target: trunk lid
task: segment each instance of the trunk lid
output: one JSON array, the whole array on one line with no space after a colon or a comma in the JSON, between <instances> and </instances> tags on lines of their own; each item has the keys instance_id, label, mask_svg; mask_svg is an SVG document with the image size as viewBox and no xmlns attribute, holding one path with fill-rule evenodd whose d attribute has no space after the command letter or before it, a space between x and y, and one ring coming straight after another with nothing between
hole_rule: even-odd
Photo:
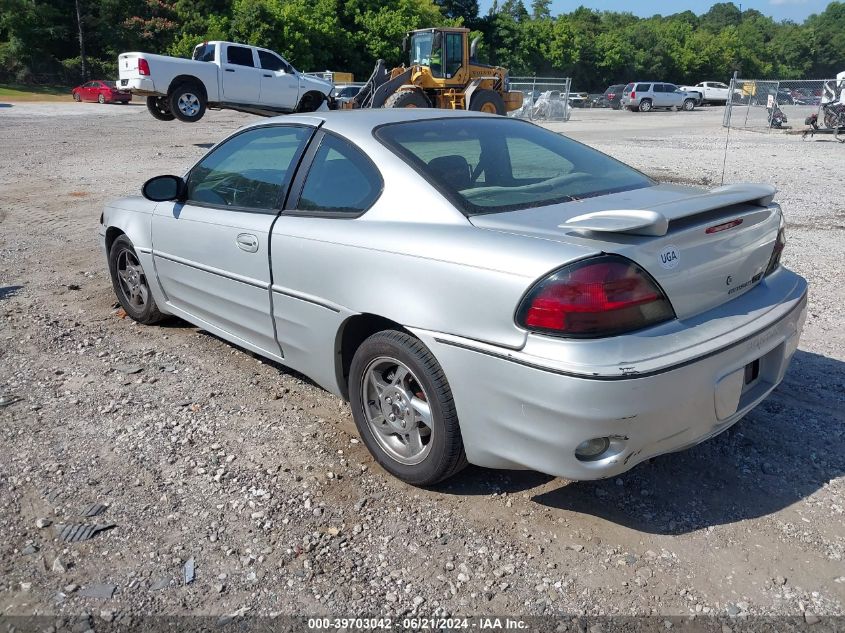
<instances>
[{"instance_id":1,"label":"trunk lid","mask_svg":"<svg viewBox=\"0 0 845 633\"><path fill-rule=\"evenodd\" d=\"M651 274L664 290L678 317L682 319L706 311L740 296L754 287L762 277L773 251L780 225L780 208L770 202L775 190L765 185L735 185L707 191L677 185L663 184L652 187L532 209L475 216L469 219L476 227L580 245L604 253L615 253L631 259Z\"/></svg>"},{"instance_id":2,"label":"trunk lid","mask_svg":"<svg viewBox=\"0 0 845 633\"><path fill-rule=\"evenodd\" d=\"M118 63L119 79L123 80L136 79L142 77L138 71L138 60L142 54L139 53L123 53L118 56Z\"/></svg>"}]
</instances>

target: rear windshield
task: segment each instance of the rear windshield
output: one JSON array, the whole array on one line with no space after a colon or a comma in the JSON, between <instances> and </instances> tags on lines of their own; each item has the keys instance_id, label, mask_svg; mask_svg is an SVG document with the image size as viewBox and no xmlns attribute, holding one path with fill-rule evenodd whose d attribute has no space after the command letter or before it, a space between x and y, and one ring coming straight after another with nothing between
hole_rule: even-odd
<instances>
[{"instance_id":1,"label":"rear windshield","mask_svg":"<svg viewBox=\"0 0 845 633\"><path fill-rule=\"evenodd\" d=\"M630 83L625 86L624 91L626 93L628 93L632 91L634 87L634 83Z\"/></svg>"},{"instance_id":2,"label":"rear windshield","mask_svg":"<svg viewBox=\"0 0 845 633\"><path fill-rule=\"evenodd\" d=\"M113 81L102 81L101 83L105 86L110 88L114 88L116 87L116 83Z\"/></svg>"},{"instance_id":3,"label":"rear windshield","mask_svg":"<svg viewBox=\"0 0 845 633\"><path fill-rule=\"evenodd\" d=\"M597 151L570 139L527 122L501 117L485 118L458 118L422 120L383 125L375 131L376 137L417 170L467 215L500 212L547 205L651 186L656 183L645 175Z\"/></svg>"},{"instance_id":4,"label":"rear windshield","mask_svg":"<svg viewBox=\"0 0 845 633\"><path fill-rule=\"evenodd\" d=\"M195 47L193 54L193 59L197 61L213 62L215 55L215 48L214 44L202 44Z\"/></svg>"}]
</instances>

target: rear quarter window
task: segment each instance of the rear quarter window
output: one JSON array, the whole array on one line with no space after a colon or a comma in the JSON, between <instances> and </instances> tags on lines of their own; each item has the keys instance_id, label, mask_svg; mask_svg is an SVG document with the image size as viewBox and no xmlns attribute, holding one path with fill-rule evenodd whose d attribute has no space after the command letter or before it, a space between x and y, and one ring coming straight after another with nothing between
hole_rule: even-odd
<instances>
[{"instance_id":1,"label":"rear quarter window","mask_svg":"<svg viewBox=\"0 0 845 633\"><path fill-rule=\"evenodd\" d=\"M383 185L381 175L368 157L346 140L328 133L323 138L311 164L297 205L296 210L310 214L326 214L336 216L358 216L370 208L380 195Z\"/></svg>"},{"instance_id":2,"label":"rear quarter window","mask_svg":"<svg viewBox=\"0 0 845 633\"><path fill-rule=\"evenodd\" d=\"M650 84L640 83L642 84L637 84L636 91L641 92L646 92L651 90L651 84Z\"/></svg>"}]
</instances>

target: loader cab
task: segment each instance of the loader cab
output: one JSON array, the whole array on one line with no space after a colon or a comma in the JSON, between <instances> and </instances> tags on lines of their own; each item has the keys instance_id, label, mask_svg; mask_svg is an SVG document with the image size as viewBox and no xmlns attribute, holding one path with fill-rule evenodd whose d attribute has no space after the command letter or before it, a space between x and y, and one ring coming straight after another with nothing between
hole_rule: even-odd
<instances>
[{"instance_id":1,"label":"loader cab","mask_svg":"<svg viewBox=\"0 0 845 633\"><path fill-rule=\"evenodd\" d=\"M408 34L410 65L426 67L430 70L431 77L441 85L463 84L466 79L465 72L468 61L467 38L469 29L452 28L450 29L428 29L413 31Z\"/></svg>"}]
</instances>

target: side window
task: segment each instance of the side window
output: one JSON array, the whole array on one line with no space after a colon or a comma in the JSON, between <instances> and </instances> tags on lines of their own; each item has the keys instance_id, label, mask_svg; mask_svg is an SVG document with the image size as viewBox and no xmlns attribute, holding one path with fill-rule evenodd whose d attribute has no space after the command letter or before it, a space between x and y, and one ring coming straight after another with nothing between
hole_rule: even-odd
<instances>
[{"instance_id":1,"label":"side window","mask_svg":"<svg viewBox=\"0 0 845 633\"><path fill-rule=\"evenodd\" d=\"M304 211L357 215L367 210L379 196L382 188L381 176L371 161L356 148L343 139L327 134L322 141L307 175L297 208Z\"/></svg>"},{"instance_id":2,"label":"side window","mask_svg":"<svg viewBox=\"0 0 845 633\"><path fill-rule=\"evenodd\" d=\"M290 180L292 170L299 158L305 143L311 134L311 129L295 126L257 127L237 135L221 145L203 159L189 174L187 184L187 199L197 204L240 208L250 210L278 210Z\"/></svg>"},{"instance_id":3,"label":"side window","mask_svg":"<svg viewBox=\"0 0 845 633\"><path fill-rule=\"evenodd\" d=\"M227 48L227 63L242 66L254 67L252 50L245 47L235 46L229 45Z\"/></svg>"},{"instance_id":4,"label":"side window","mask_svg":"<svg viewBox=\"0 0 845 633\"><path fill-rule=\"evenodd\" d=\"M655 84L653 90L655 93L659 93L668 92L663 84Z\"/></svg>"},{"instance_id":5,"label":"side window","mask_svg":"<svg viewBox=\"0 0 845 633\"><path fill-rule=\"evenodd\" d=\"M678 88L676 85L672 84L666 84L665 87L666 92L672 93L677 92Z\"/></svg>"},{"instance_id":6,"label":"side window","mask_svg":"<svg viewBox=\"0 0 845 633\"><path fill-rule=\"evenodd\" d=\"M639 92L648 92L651 88L651 84L638 84L637 87L636 91Z\"/></svg>"},{"instance_id":7,"label":"side window","mask_svg":"<svg viewBox=\"0 0 845 633\"><path fill-rule=\"evenodd\" d=\"M265 70L290 72L290 67L286 62L276 55L266 51L259 50L258 52L261 68Z\"/></svg>"},{"instance_id":8,"label":"side window","mask_svg":"<svg viewBox=\"0 0 845 633\"><path fill-rule=\"evenodd\" d=\"M463 64L463 42L461 34L453 33L445 33L445 53L444 68L447 78L451 78L459 71Z\"/></svg>"}]
</instances>

